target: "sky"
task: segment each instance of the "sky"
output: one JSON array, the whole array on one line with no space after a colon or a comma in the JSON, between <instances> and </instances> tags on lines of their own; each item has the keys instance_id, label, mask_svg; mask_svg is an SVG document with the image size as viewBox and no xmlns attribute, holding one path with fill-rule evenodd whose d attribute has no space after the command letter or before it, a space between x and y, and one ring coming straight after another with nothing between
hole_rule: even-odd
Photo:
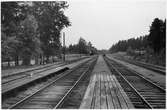
<instances>
[{"instance_id":1,"label":"sky","mask_svg":"<svg viewBox=\"0 0 167 110\"><path fill-rule=\"evenodd\" d=\"M69 19L72 25L70 27L63 29L63 32L65 32L66 40L66 45L72 44L76 44L81 36L83 38L87 41L89 41L98 49L109 49L112 45L120 40L124 40L130 38L137 37L145 35L149 33L149 27L154 19L155 18L157 17L163 20L165 19L166 9L166 4L164 0L111 0L70 0L72 1L67 1L69 5L68 9L65 10L65 14Z\"/></svg>"}]
</instances>

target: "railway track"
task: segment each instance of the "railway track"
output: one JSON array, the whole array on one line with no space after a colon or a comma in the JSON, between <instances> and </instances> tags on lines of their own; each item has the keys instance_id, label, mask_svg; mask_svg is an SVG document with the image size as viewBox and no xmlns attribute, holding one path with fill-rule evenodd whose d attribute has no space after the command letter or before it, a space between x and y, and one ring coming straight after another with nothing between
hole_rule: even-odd
<instances>
[{"instance_id":1,"label":"railway track","mask_svg":"<svg viewBox=\"0 0 167 110\"><path fill-rule=\"evenodd\" d=\"M162 88L149 80L148 80L142 76L141 76L135 72L128 69L124 66L106 57L105 56L105 61L106 61L111 71L117 78L119 82L125 91L136 108L159 108L163 109L165 108L166 100L166 94L165 89Z\"/></svg>"},{"instance_id":2,"label":"railway track","mask_svg":"<svg viewBox=\"0 0 167 110\"><path fill-rule=\"evenodd\" d=\"M66 63L62 63L62 62L55 64L53 64L49 65L36 68L21 72L20 72L13 74L12 74L5 76L2 77L2 84L6 84L9 83L10 84L11 83L18 82L18 80L23 80L29 77L33 77L31 76L35 74L40 74L42 72L55 68L66 65L67 64L69 64L77 61L83 59L82 57L81 59L80 59L69 61Z\"/></svg>"},{"instance_id":3,"label":"railway track","mask_svg":"<svg viewBox=\"0 0 167 110\"><path fill-rule=\"evenodd\" d=\"M92 66L93 62L95 62L97 58L93 58L93 59L86 61L85 63L78 66L71 70L69 70L46 85L37 91L36 91L30 95L21 100L9 107L9 109L19 109L19 108L23 109L30 108L35 109L35 108L39 109L43 109L60 108L64 101L75 87L76 86L80 83L80 81L87 73Z\"/></svg>"},{"instance_id":4,"label":"railway track","mask_svg":"<svg viewBox=\"0 0 167 110\"><path fill-rule=\"evenodd\" d=\"M115 56L113 57L119 60L122 60L131 64L137 65L138 66L143 67L150 70L157 72L164 75L166 74L166 70L165 67L155 65L142 62L138 61L134 61L122 58L122 57Z\"/></svg>"}]
</instances>

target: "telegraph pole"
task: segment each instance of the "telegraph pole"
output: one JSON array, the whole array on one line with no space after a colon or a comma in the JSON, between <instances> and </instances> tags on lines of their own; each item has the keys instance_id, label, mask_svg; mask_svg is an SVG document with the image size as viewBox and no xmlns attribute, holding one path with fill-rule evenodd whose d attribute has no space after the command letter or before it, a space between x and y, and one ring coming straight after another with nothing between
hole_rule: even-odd
<instances>
[{"instance_id":1,"label":"telegraph pole","mask_svg":"<svg viewBox=\"0 0 167 110\"><path fill-rule=\"evenodd\" d=\"M63 32L63 48L64 46L63 51L63 55L64 53L63 57L63 61L65 61L65 32Z\"/></svg>"}]
</instances>

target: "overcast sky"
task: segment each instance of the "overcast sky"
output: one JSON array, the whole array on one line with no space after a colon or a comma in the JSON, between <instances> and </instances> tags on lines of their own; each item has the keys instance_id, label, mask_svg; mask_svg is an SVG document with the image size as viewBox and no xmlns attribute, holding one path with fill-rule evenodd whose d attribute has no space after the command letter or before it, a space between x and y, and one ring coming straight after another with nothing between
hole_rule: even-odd
<instances>
[{"instance_id":1,"label":"overcast sky","mask_svg":"<svg viewBox=\"0 0 167 110\"><path fill-rule=\"evenodd\" d=\"M72 1L68 1L69 7L69 8L65 10L65 14L69 17L69 19L73 25L63 30L65 32L66 36L66 45L72 44L76 44L77 43L79 38L82 37L87 41L91 41L94 46L98 49L109 49L112 45L120 40L126 39L134 37L138 37L143 35L148 34L149 28L153 19L157 17L164 20L165 18L165 1L161 0L157 1L157 0L129 0L125 2L125 0L82 0L76 1L78 0L74 0Z\"/></svg>"}]
</instances>

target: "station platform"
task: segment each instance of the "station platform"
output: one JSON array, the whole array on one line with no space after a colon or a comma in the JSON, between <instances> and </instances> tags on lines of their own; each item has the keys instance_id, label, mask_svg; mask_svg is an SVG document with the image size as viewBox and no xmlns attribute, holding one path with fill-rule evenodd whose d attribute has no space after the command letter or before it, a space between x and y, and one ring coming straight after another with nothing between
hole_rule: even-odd
<instances>
[{"instance_id":1,"label":"station platform","mask_svg":"<svg viewBox=\"0 0 167 110\"><path fill-rule=\"evenodd\" d=\"M70 63L74 63L87 58L90 58L86 56L82 56L78 58L68 58L67 57L66 62L60 61L54 63L50 63L43 65L36 65L28 67L22 67L18 68L20 67L16 68L4 69L1 70L1 76L2 78L7 77L11 75L18 74L26 72L29 72L35 69L40 69L51 66L57 66L57 67L69 64Z\"/></svg>"},{"instance_id":2,"label":"station platform","mask_svg":"<svg viewBox=\"0 0 167 110\"><path fill-rule=\"evenodd\" d=\"M2 84L2 94L6 93L15 89L23 86L27 84L35 81L44 77L48 76L48 75L62 70L66 68L72 69L73 68L84 62L88 61L88 60L92 58L86 58L81 60L80 60L76 62L62 66L55 68L50 69L37 74L33 74L31 77L31 74L28 78L27 76L26 79L22 80L24 79L18 79L17 81L8 83L6 84Z\"/></svg>"},{"instance_id":3,"label":"station platform","mask_svg":"<svg viewBox=\"0 0 167 110\"><path fill-rule=\"evenodd\" d=\"M91 76L90 81L83 99L80 106L80 109L133 109L134 107L130 100L116 78L110 71L105 62L102 56L99 56L96 64L93 71Z\"/></svg>"}]
</instances>

